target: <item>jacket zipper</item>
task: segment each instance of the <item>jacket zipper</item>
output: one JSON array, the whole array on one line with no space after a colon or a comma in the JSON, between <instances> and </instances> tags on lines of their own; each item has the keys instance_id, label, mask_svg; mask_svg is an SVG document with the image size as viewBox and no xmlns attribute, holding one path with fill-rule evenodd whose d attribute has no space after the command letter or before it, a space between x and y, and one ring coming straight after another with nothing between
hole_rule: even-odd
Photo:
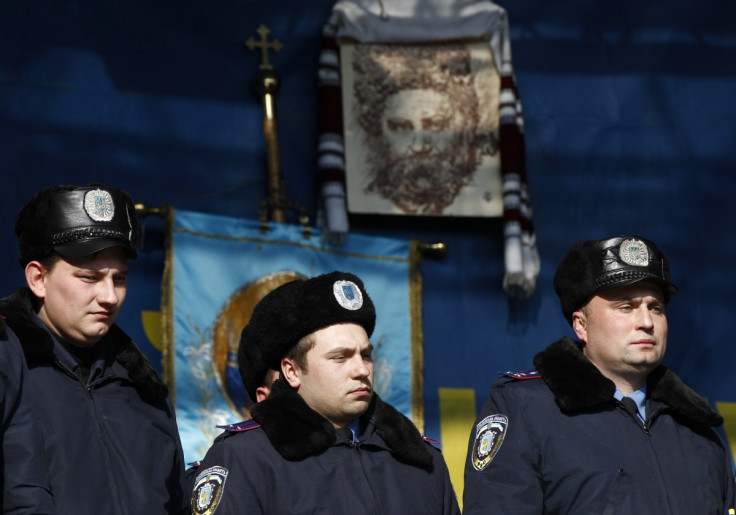
<instances>
[{"instance_id":1,"label":"jacket zipper","mask_svg":"<svg viewBox=\"0 0 736 515\"><path fill-rule=\"evenodd\" d=\"M376 510L375 513L380 514L380 507L376 499L376 497L363 465L362 459L361 442L349 442L349 446L355 449L362 474L364 478L365 483L370 493L373 504Z\"/></svg>"},{"instance_id":2,"label":"jacket zipper","mask_svg":"<svg viewBox=\"0 0 736 515\"><path fill-rule=\"evenodd\" d=\"M671 503L666 489L658 456L652 444L650 428L651 423L661 410L661 409L656 410L648 416L644 422L642 423L639 417L635 414L629 413L620 402L620 408L625 411L628 416L633 419L637 426L643 430L647 442L652 456L653 456L657 471L658 481L666 503L667 513L672 513Z\"/></svg>"},{"instance_id":3,"label":"jacket zipper","mask_svg":"<svg viewBox=\"0 0 736 515\"><path fill-rule=\"evenodd\" d=\"M103 382L106 378L102 377L90 384L86 384L82 381L81 377L76 374L65 364L61 361L57 359L56 363L67 375L79 382L80 386L84 389L90 402L96 425L98 429L98 434L104 454L104 458L107 470L110 470L111 460L108 447L105 438L107 436L103 424L101 423L93 393L94 387ZM108 473L113 491L112 494L116 511L122 515L123 511L120 503L119 486L115 479L114 474Z\"/></svg>"}]
</instances>

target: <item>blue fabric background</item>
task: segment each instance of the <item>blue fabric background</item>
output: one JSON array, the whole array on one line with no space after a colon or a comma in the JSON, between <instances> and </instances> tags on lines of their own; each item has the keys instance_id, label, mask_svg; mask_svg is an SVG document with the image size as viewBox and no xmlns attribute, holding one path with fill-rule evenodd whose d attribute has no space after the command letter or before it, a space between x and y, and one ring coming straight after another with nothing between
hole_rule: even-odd
<instances>
[{"instance_id":1,"label":"blue fabric background","mask_svg":"<svg viewBox=\"0 0 736 515\"><path fill-rule=\"evenodd\" d=\"M438 387L473 388L480 405L499 369L529 369L534 353L570 330L561 313L550 282L558 261L574 240L635 232L656 241L670 256L674 281L682 290L669 305L670 337L666 363L711 401L736 402L733 334L736 245L733 204L736 193L736 67L735 4L730 0L654 2L610 2L517 0L508 3L514 64L525 113L528 170L542 265L536 294L525 302L510 301L502 291L502 236L498 220L352 218L353 231L364 234L447 241L451 252L443 260L424 260L425 397L428 435L438 437ZM285 46L270 60L283 79L277 101L282 166L288 193L314 215L316 199L316 67L322 27L330 11L332 0L220 0L208 3L190 1L26 0L0 2L0 285L7 293L24 281L16 259L12 219L21 206L39 187L55 183L108 182L127 189L136 200L154 206L167 203L186 210L256 219L259 200L266 196L261 107L250 86L261 59L242 45L263 22ZM158 310L163 252L163 221L149 216L140 259L134 263L130 292L120 323L158 361L157 354L141 328L141 310Z\"/></svg>"},{"instance_id":2,"label":"blue fabric background","mask_svg":"<svg viewBox=\"0 0 736 515\"><path fill-rule=\"evenodd\" d=\"M201 459L214 438L222 431L214 427L238 422L246 416L232 408L229 399L235 400L228 392L243 389L238 369L232 366L232 381L240 382L239 388L228 388L225 380L217 381L213 362L214 326L228 301L238 295L237 291L253 282L282 271L293 272L309 277L337 270L349 270L363 279L367 294L376 298L376 324L372 337L375 367L374 387L380 396L411 419L412 413L412 364L409 276L409 241L351 234L343 246L336 248L321 244L319 231L305 239L300 225L271 223L266 233L261 233L260 223L243 219L176 210L173 228L173 272L174 286L173 317L177 419L187 462Z\"/></svg>"}]
</instances>

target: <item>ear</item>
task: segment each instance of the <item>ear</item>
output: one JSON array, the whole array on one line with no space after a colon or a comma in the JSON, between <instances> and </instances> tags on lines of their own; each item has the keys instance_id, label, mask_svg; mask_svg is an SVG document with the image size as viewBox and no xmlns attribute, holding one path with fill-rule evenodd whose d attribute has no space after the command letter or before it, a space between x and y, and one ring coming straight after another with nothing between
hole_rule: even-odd
<instances>
[{"instance_id":1,"label":"ear","mask_svg":"<svg viewBox=\"0 0 736 515\"><path fill-rule=\"evenodd\" d=\"M263 385L256 388L256 402L261 402L266 399L267 399L270 394L270 387Z\"/></svg>"},{"instance_id":2,"label":"ear","mask_svg":"<svg viewBox=\"0 0 736 515\"><path fill-rule=\"evenodd\" d=\"M293 389L298 389L301 384L301 377L302 373L297 364L292 360L288 358L283 358L281 362L281 366L282 376L288 383Z\"/></svg>"},{"instance_id":3,"label":"ear","mask_svg":"<svg viewBox=\"0 0 736 515\"><path fill-rule=\"evenodd\" d=\"M41 299L45 298L46 290L45 280L48 270L38 261L31 261L26 266L25 273L27 284L30 289L36 297Z\"/></svg>"},{"instance_id":4,"label":"ear","mask_svg":"<svg viewBox=\"0 0 736 515\"><path fill-rule=\"evenodd\" d=\"M573 312L572 317L572 326L579 340L587 344L587 320L585 314L580 310Z\"/></svg>"}]
</instances>

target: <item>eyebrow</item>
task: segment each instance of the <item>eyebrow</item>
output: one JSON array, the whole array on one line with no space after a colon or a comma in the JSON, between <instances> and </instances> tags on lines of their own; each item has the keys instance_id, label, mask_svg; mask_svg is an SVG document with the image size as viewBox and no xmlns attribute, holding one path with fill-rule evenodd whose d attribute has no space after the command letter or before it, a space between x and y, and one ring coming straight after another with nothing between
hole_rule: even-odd
<instances>
[{"instance_id":1,"label":"eyebrow","mask_svg":"<svg viewBox=\"0 0 736 515\"><path fill-rule=\"evenodd\" d=\"M329 355L333 354L337 354L347 352L354 352L355 348L352 346L343 346L329 350L324 353ZM374 348L372 344L368 343L370 344L363 349L359 349L357 352L362 353L366 350L373 352Z\"/></svg>"},{"instance_id":2,"label":"eyebrow","mask_svg":"<svg viewBox=\"0 0 736 515\"><path fill-rule=\"evenodd\" d=\"M81 267L77 267L78 270L82 271L98 273L107 273L108 270L110 270L110 267L100 268L83 266ZM130 271L128 267L123 268L115 269L114 274L124 274L126 275L130 273Z\"/></svg>"},{"instance_id":3,"label":"eyebrow","mask_svg":"<svg viewBox=\"0 0 736 515\"><path fill-rule=\"evenodd\" d=\"M651 297L659 302L664 303L664 298L660 296L656 295L646 295L638 296L624 295L619 297L615 297L607 300L615 302L640 300L644 302L644 298Z\"/></svg>"}]
</instances>

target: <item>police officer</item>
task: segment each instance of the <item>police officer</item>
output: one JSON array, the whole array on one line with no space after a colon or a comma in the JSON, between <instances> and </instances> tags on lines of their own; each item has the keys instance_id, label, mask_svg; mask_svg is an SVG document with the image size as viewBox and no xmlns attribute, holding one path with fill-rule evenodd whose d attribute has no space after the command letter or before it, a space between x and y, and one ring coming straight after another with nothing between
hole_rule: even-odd
<instances>
[{"instance_id":1,"label":"police officer","mask_svg":"<svg viewBox=\"0 0 736 515\"><path fill-rule=\"evenodd\" d=\"M618 514L726 514L734 505L733 473L726 448L713 429L724 421L702 398L684 384L673 372L660 364L666 351L668 327L665 307L677 289L671 281L669 263L663 252L647 239L631 235L575 243L560 262L553 281L565 316L579 340L563 336L534 357L535 371L517 374L510 373L496 381L471 434L465 472L464 513L529 514L613 513Z\"/></svg>"},{"instance_id":2,"label":"police officer","mask_svg":"<svg viewBox=\"0 0 736 515\"><path fill-rule=\"evenodd\" d=\"M42 189L18 212L14 228L19 241L19 260L25 272L27 286L0 300L0 312L20 340L28 368L29 400L39 422L43 442L42 453L57 513L98 514L178 514L186 511L183 456L173 409L164 383L133 341L114 323L127 294L128 260L137 257L138 225L132 200L126 192L100 184L84 186L56 186Z\"/></svg>"},{"instance_id":3,"label":"police officer","mask_svg":"<svg viewBox=\"0 0 736 515\"><path fill-rule=\"evenodd\" d=\"M28 398L25 364L19 343L15 335L6 325L4 319L0 318L0 460L0 472L0 504L3 513L18 515L47 515L55 513L43 459L43 453L40 437L32 411L30 402L24 402L24 398Z\"/></svg>"},{"instance_id":4,"label":"police officer","mask_svg":"<svg viewBox=\"0 0 736 515\"><path fill-rule=\"evenodd\" d=\"M192 510L195 514L348 513L391 513L460 514L442 454L424 439L409 420L373 393L372 346L369 339L375 324L375 308L360 279L350 273L336 272L307 279L298 279L276 288L257 304L240 342L258 347L266 367L281 371L281 378L273 383L269 397L252 407L253 420L229 427L213 444L202 462L192 495Z\"/></svg>"},{"instance_id":5,"label":"police officer","mask_svg":"<svg viewBox=\"0 0 736 515\"><path fill-rule=\"evenodd\" d=\"M246 331L242 331L238 351L238 370L245 389L251 401L249 405L265 400L270 394L273 383L279 378L279 371L269 368L264 362L259 349L252 341L246 341L244 337ZM186 472L188 492L192 490L196 478L200 471L201 461L192 462Z\"/></svg>"},{"instance_id":6,"label":"police officer","mask_svg":"<svg viewBox=\"0 0 736 515\"><path fill-rule=\"evenodd\" d=\"M265 363L259 347L255 342L246 339L246 332L243 330L238 350L238 368L246 391L252 402L260 402L266 399L270 394L273 383L279 378L280 371L268 367Z\"/></svg>"}]
</instances>

